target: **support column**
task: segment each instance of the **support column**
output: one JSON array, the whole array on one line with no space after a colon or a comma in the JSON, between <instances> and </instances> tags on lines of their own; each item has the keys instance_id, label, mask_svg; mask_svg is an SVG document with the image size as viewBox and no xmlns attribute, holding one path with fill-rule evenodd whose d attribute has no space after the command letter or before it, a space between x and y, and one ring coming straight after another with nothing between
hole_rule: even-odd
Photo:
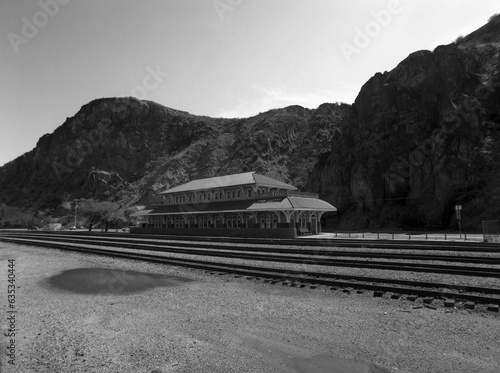
<instances>
[{"instance_id":1,"label":"support column","mask_svg":"<svg viewBox=\"0 0 500 373\"><path fill-rule=\"evenodd\" d=\"M317 213L316 213L318 217L318 233L322 233L321 218L324 213L324 212L317 211Z\"/></svg>"}]
</instances>

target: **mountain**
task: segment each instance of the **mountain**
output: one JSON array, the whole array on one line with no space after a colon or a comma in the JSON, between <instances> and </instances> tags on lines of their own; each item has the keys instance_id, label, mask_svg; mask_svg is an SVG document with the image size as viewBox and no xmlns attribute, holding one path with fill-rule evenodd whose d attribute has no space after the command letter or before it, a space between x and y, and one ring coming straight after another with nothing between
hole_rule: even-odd
<instances>
[{"instance_id":1,"label":"mountain","mask_svg":"<svg viewBox=\"0 0 500 373\"><path fill-rule=\"evenodd\" d=\"M156 199L158 191L195 179L253 170L295 185L303 190L315 192L338 208L340 228L419 227L433 228L456 227L454 205L462 205L462 227L480 230L482 220L500 219L500 16L496 15L481 28L433 51L417 51L409 56L390 72L377 73L363 85L353 105L339 104L324 104L313 110L295 106L272 110L250 118L228 119L199 116L165 107L156 103L129 98L108 98L95 100L85 105L51 134L44 135L33 150L0 168L0 206L11 215L11 207L52 214L62 201L74 198L94 198L118 201L125 206L150 203Z\"/></svg>"},{"instance_id":2,"label":"mountain","mask_svg":"<svg viewBox=\"0 0 500 373\"><path fill-rule=\"evenodd\" d=\"M141 101L134 98L106 98L93 101L83 106L75 116L69 118L51 134L47 134L40 138L34 149L0 168L0 204L34 210L44 210L48 213L66 200L76 198L94 198L118 201L124 205L152 202L158 191L198 178L254 170L293 184L301 188L306 184L309 172L313 169L318 155L329 150L332 138L349 106L344 104L324 104L314 110L293 106L269 111L246 119L225 119L194 115L162 106L150 101Z\"/></svg>"},{"instance_id":3,"label":"mountain","mask_svg":"<svg viewBox=\"0 0 500 373\"><path fill-rule=\"evenodd\" d=\"M482 219L500 219L500 14L491 18L485 26L451 44L437 47L434 51L419 51L410 55L391 71L375 74L362 88L334 136L331 150L322 156L311 175L307 189L319 191L320 195L338 208L342 218L342 225L352 227L377 227L398 225L429 228L455 226L454 205L462 204L462 222L464 227L480 229Z\"/></svg>"}]
</instances>

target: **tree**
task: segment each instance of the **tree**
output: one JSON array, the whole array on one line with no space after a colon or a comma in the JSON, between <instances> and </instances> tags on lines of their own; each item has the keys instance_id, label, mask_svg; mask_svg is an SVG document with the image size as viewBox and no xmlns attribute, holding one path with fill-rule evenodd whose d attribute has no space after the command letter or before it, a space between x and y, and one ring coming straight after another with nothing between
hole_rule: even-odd
<instances>
[{"instance_id":1,"label":"tree","mask_svg":"<svg viewBox=\"0 0 500 373\"><path fill-rule=\"evenodd\" d=\"M103 201L101 202L93 200L84 200L80 209L80 213L87 219L89 226L89 231L92 231L93 226L99 222L103 222L105 230L107 232L110 225L124 219L123 211L119 210L122 208L117 202Z\"/></svg>"},{"instance_id":2,"label":"tree","mask_svg":"<svg viewBox=\"0 0 500 373\"><path fill-rule=\"evenodd\" d=\"M121 206L115 202L103 201L105 202L101 202L101 220L105 226L105 232L107 232L110 224L116 223L121 220L125 219L123 212L124 211L120 211Z\"/></svg>"},{"instance_id":3,"label":"tree","mask_svg":"<svg viewBox=\"0 0 500 373\"><path fill-rule=\"evenodd\" d=\"M80 214L86 218L89 225L89 232L91 232L94 225L100 221L101 217L101 210L100 203L94 200L84 200L80 208Z\"/></svg>"}]
</instances>

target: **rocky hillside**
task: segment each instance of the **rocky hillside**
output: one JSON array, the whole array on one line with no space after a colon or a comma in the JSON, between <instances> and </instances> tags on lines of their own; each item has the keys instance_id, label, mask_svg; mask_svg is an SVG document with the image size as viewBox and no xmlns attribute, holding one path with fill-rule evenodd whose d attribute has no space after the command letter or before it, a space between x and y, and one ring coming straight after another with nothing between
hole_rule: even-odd
<instances>
[{"instance_id":1,"label":"rocky hillside","mask_svg":"<svg viewBox=\"0 0 500 373\"><path fill-rule=\"evenodd\" d=\"M434 51L419 51L412 54L391 71L375 74L362 88L353 105L324 104L314 110L294 106L269 111L250 118L238 119L209 118L171 109L149 101L141 101L131 98L111 98L92 101L50 134L43 136L33 150L0 168L0 205L27 209L49 213L65 199L84 197L119 201L126 206L154 201L158 191L198 178L253 170L293 184L306 191L317 192L339 209L342 227L455 227L454 204L462 204L463 227L480 229L482 219L500 219L500 16L495 16L483 27L451 44L437 47Z\"/></svg>"},{"instance_id":2,"label":"rocky hillside","mask_svg":"<svg viewBox=\"0 0 500 373\"><path fill-rule=\"evenodd\" d=\"M110 98L91 101L53 132L42 137L33 150L0 168L0 204L49 212L60 204L62 200L82 197L115 200L127 205L154 200L157 191L197 178L254 170L303 187L319 153L329 150L332 138L347 110L348 105L324 104L315 110L294 106L270 111L247 119L221 119L198 116L164 107L156 103L128 98Z\"/></svg>"},{"instance_id":3,"label":"rocky hillside","mask_svg":"<svg viewBox=\"0 0 500 373\"><path fill-rule=\"evenodd\" d=\"M344 226L371 227L402 225L416 227L442 227L455 226L454 204L463 204L463 226L471 228L480 228L482 219L500 219L500 16L495 16L484 27L465 37L461 37L454 43L438 47L433 51L419 51L412 54L390 72L378 73L364 85L334 137L331 151L322 156L310 178L308 189L319 191L322 196L339 208Z\"/></svg>"}]
</instances>

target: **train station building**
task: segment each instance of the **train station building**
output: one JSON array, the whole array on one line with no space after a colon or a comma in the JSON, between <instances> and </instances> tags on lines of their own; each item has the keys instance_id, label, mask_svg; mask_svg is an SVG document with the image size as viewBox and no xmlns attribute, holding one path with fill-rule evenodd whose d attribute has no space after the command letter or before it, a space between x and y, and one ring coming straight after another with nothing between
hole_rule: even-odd
<instances>
[{"instance_id":1,"label":"train station building","mask_svg":"<svg viewBox=\"0 0 500 373\"><path fill-rule=\"evenodd\" d=\"M141 227L132 229L132 233L141 233L246 237L260 237L293 238L300 234L316 234L321 232L321 216L326 212L336 211L335 207L324 201L319 199L317 194L299 192L296 187L272 178L252 172L194 180L159 193L163 196L163 202L153 206L149 206L133 215L142 217Z\"/></svg>"}]
</instances>

